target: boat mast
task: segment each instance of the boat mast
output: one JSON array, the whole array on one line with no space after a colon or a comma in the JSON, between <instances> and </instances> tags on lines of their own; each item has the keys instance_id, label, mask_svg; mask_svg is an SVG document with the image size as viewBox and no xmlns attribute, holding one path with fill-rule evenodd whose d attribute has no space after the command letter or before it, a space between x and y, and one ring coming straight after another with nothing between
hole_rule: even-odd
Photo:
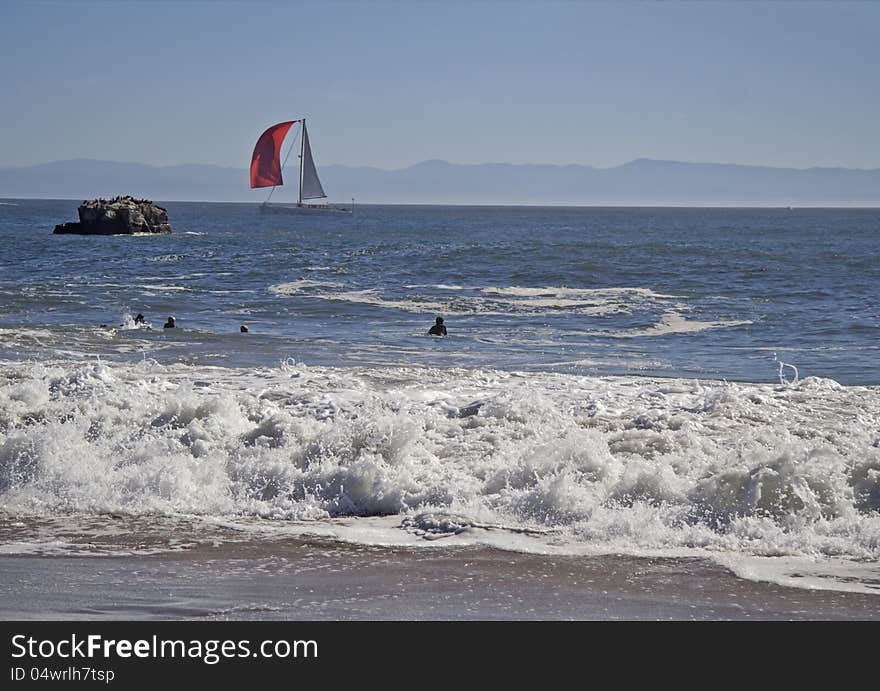
<instances>
[{"instance_id":1,"label":"boat mast","mask_svg":"<svg viewBox=\"0 0 880 691\"><path fill-rule=\"evenodd\" d=\"M303 117L302 122L301 151L300 156L300 168L299 191L298 201L297 206L302 207L302 196L304 172L304 144L306 136L306 121Z\"/></svg>"}]
</instances>

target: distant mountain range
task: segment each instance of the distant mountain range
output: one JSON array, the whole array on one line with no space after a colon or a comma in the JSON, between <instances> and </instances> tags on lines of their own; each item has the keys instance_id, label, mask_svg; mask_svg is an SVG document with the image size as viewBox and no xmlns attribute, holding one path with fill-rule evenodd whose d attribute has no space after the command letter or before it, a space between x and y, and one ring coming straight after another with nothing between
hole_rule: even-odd
<instances>
[{"instance_id":1,"label":"distant mountain range","mask_svg":"<svg viewBox=\"0 0 880 691\"><path fill-rule=\"evenodd\" d=\"M373 203L568 205L845 206L880 206L880 169L817 168L801 169L640 159L616 167L600 168L578 165L498 164L462 165L433 159L398 170L332 165L320 168L320 174L331 201ZM197 200L203 201L260 202L266 199L268 190L249 190L247 170L209 165L154 166L142 164L78 159L21 167L0 167L0 198L58 198L81 199L129 194L163 201ZM289 184L276 190L273 200L295 201L297 170L284 171Z\"/></svg>"}]
</instances>

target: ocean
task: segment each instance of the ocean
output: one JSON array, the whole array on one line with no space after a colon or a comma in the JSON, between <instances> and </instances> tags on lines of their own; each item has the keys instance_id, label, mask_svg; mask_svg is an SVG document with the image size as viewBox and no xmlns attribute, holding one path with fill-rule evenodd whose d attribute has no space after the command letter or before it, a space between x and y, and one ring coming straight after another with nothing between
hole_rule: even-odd
<instances>
[{"instance_id":1,"label":"ocean","mask_svg":"<svg viewBox=\"0 0 880 691\"><path fill-rule=\"evenodd\" d=\"M880 595L880 267L880 209L539 208L526 207L358 206L352 215L260 215L255 204L165 203L174 232L163 236L54 236L53 225L75 219L78 201L2 200L0 216L0 560L26 573L73 564L167 564L209 550L253 550L267 564L308 540L337 567L357 550L406 550L423 564L427 554L505 554L523 560L623 559L675 565L691 579L695 562L765 588ZM213 609L98 608L99 593L86 605L45 604L24 576L0 588L0 607L24 616L202 616L206 612L293 617L294 604L258 606L229 595ZM880 619L880 600L867 596L853 611ZM447 337L426 335L437 316L445 318ZM613 610L597 608L578 616L615 617ZM650 611L678 619L683 611L666 609ZM460 610L460 616L486 617L483 610ZM394 610L417 619L419 608ZM179 328L161 328L172 314ZM347 616L339 603L328 616Z\"/></svg>"}]
</instances>

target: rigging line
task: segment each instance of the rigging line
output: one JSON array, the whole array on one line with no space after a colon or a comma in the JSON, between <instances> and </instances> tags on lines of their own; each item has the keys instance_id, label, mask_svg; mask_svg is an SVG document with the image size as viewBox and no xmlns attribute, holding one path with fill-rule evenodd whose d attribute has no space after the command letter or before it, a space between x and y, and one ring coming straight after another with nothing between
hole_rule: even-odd
<instances>
[{"instance_id":1,"label":"rigging line","mask_svg":"<svg viewBox=\"0 0 880 691\"><path fill-rule=\"evenodd\" d=\"M286 165L287 161L293 149L293 147L302 130L302 126L299 131L295 134L292 140L286 156L282 165L282 170Z\"/></svg>"}]
</instances>

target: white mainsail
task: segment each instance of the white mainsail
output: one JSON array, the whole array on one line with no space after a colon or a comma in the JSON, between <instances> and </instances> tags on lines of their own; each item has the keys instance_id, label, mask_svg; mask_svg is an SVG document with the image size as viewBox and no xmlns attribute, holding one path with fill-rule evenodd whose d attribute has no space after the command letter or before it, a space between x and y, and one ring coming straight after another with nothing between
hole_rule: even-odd
<instances>
[{"instance_id":1,"label":"white mainsail","mask_svg":"<svg viewBox=\"0 0 880 691\"><path fill-rule=\"evenodd\" d=\"M313 199L324 198L327 196L324 191L320 182L312 155L306 128L305 120L303 120L302 131L302 151L301 174L301 199Z\"/></svg>"}]
</instances>

